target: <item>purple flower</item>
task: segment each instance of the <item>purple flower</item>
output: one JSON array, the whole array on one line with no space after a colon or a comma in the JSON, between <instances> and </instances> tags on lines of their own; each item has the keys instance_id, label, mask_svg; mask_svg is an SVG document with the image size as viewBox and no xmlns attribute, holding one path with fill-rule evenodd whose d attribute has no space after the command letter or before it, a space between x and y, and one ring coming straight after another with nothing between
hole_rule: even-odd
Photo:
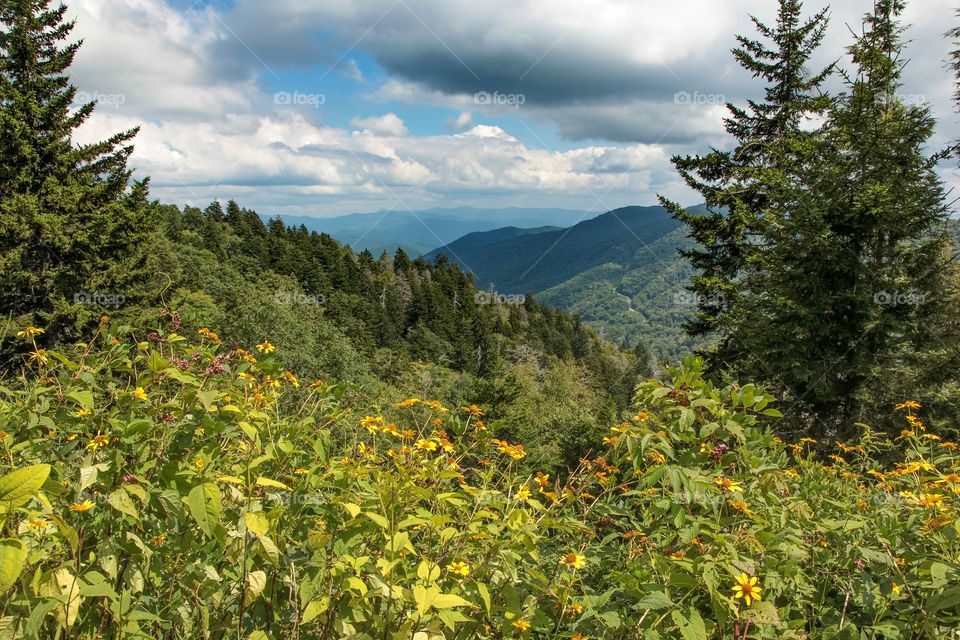
<instances>
[{"instance_id":1,"label":"purple flower","mask_svg":"<svg viewBox=\"0 0 960 640\"><path fill-rule=\"evenodd\" d=\"M137 480L135 476L128 474L127 474L123 476L123 481L129 483L137 482Z\"/></svg>"},{"instance_id":2,"label":"purple flower","mask_svg":"<svg viewBox=\"0 0 960 640\"><path fill-rule=\"evenodd\" d=\"M149 333L148 332L147 338L151 341L159 341L161 337L159 333L154 331Z\"/></svg>"}]
</instances>

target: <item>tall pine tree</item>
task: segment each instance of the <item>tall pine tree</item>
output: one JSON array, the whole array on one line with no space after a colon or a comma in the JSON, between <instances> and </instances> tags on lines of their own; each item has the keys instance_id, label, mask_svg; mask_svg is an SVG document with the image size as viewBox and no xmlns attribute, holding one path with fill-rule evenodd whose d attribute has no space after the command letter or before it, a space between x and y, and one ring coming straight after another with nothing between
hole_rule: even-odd
<instances>
[{"instance_id":1,"label":"tall pine tree","mask_svg":"<svg viewBox=\"0 0 960 640\"><path fill-rule=\"evenodd\" d=\"M801 0L781 0L776 25L773 29L756 18L752 20L760 36L768 42L738 35L739 46L731 52L742 67L765 82L764 100L749 100L746 109L729 104L724 128L737 144L732 151L713 150L705 156L674 157L672 161L687 184L701 194L707 210L688 211L676 203L661 197L662 204L689 227L689 234L699 245L684 253L696 271L690 286L697 297L698 313L686 328L691 335L719 334L722 342L713 356L723 368L736 364L744 357L742 346L730 337L741 320L740 301L748 290L747 267L764 228L767 199L764 186L767 173L787 157L777 149L789 148L790 141L806 135L802 129L807 118L822 113L828 101L820 92L820 86L831 72L832 66L811 75L808 71L809 61L823 39L827 23L826 9L804 21Z\"/></svg>"},{"instance_id":2,"label":"tall pine tree","mask_svg":"<svg viewBox=\"0 0 960 640\"><path fill-rule=\"evenodd\" d=\"M942 347L953 323L944 321L945 311L955 307L955 273L951 266L947 228L948 209L936 166L945 155L926 151L936 124L927 105L907 105L897 97L902 75L902 0L877 0L849 52L853 69L843 74L846 89L831 102L823 128L768 148L776 171L764 172L764 221L749 267L749 288L741 301L738 324L726 335L747 354L736 366L742 376L773 381L792 406L791 415L804 417L799 426L816 433L843 433L859 421L882 422L883 410L902 400L898 393L923 394L956 378L958 370Z\"/></svg>"},{"instance_id":3,"label":"tall pine tree","mask_svg":"<svg viewBox=\"0 0 960 640\"><path fill-rule=\"evenodd\" d=\"M18 322L31 321L46 324L50 338L70 335L71 329L100 313L89 305L74 305L75 296L84 292L110 294L121 300L134 296L130 282L137 272L138 248L144 235L147 188L146 181L131 184L127 164L136 130L123 131L100 143L75 145L72 140L74 131L90 117L96 105L92 102L73 108L76 92L66 74L81 43L65 43L74 25L64 19L66 6L51 7L51 0L0 0L0 158L0 290L0 313Z\"/></svg>"}]
</instances>

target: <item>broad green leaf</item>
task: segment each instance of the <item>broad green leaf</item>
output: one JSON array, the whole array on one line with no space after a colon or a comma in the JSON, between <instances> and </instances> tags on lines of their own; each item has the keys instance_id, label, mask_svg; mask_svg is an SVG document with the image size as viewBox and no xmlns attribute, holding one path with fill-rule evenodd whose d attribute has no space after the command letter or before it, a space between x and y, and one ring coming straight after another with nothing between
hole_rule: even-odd
<instances>
[{"instance_id":1,"label":"broad green leaf","mask_svg":"<svg viewBox=\"0 0 960 640\"><path fill-rule=\"evenodd\" d=\"M5 539L0 541L0 593L5 593L18 579L24 567L28 554L28 549L24 543L17 539Z\"/></svg>"},{"instance_id":2,"label":"broad green leaf","mask_svg":"<svg viewBox=\"0 0 960 640\"><path fill-rule=\"evenodd\" d=\"M108 503L114 508L123 513L139 519L139 514L135 505L130 496L124 488L120 487L108 496Z\"/></svg>"},{"instance_id":3,"label":"broad green leaf","mask_svg":"<svg viewBox=\"0 0 960 640\"><path fill-rule=\"evenodd\" d=\"M459 596L454 594L438 594L433 601L432 606L437 609L443 609L462 606L474 606L470 602Z\"/></svg>"},{"instance_id":4,"label":"broad green leaf","mask_svg":"<svg viewBox=\"0 0 960 640\"><path fill-rule=\"evenodd\" d=\"M649 593L644 596L637 602L636 606L641 609L653 609L653 610L671 607L673 603L669 596L666 593L659 591Z\"/></svg>"},{"instance_id":5,"label":"broad green leaf","mask_svg":"<svg viewBox=\"0 0 960 640\"><path fill-rule=\"evenodd\" d=\"M244 606L248 606L254 602L260 595L263 591L266 585L267 578L265 571L259 570L248 573L244 589Z\"/></svg>"},{"instance_id":6,"label":"broad green leaf","mask_svg":"<svg viewBox=\"0 0 960 640\"><path fill-rule=\"evenodd\" d=\"M91 390L87 389L88 390L80 390L72 391L67 394L67 397L73 400L83 408L92 411L94 407L94 398Z\"/></svg>"},{"instance_id":7,"label":"broad green leaf","mask_svg":"<svg viewBox=\"0 0 960 640\"><path fill-rule=\"evenodd\" d=\"M306 624L328 610L330 600L328 596L324 596L319 599L309 603L304 610L301 623Z\"/></svg>"},{"instance_id":8,"label":"broad green leaf","mask_svg":"<svg viewBox=\"0 0 960 640\"><path fill-rule=\"evenodd\" d=\"M203 532L209 537L213 537L215 528L220 522L221 498L219 490L214 483L204 483L193 488L188 495L187 502L189 510Z\"/></svg>"},{"instance_id":9,"label":"broad green leaf","mask_svg":"<svg viewBox=\"0 0 960 640\"><path fill-rule=\"evenodd\" d=\"M265 535L269 529L269 520L263 512L247 512L244 516L244 521L248 530L255 535L259 537Z\"/></svg>"},{"instance_id":10,"label":"broad green leaf","mask_svg":"<svg viewBox=\"0 0 960 640\"><path fill-rule=\"evenodd\" d=\"M290 491L290 487L283 483L266 477L261 476L256 479L256 485L269 488L275 488Z\"/></svg>"},{"instance_id":11,"label":"broad green leaf","mask_svg":"<svg viewBox=\"0 0 960 640\"><path fill-rule=\"evenodd\" d=\"M12 506L19 506L25 503L37 493L49 476L51 468L49 464L38 464L19 469L0 477L0 502L8 503Z\"/></svg>"},{"instance_id":12,"label":"broad green leaf","mask_svg":"<svg viewBox=\"0 0 960 640\"><path fill-rule=\"evenodd\" d=\"M368 517L372 521L379 526L384 529L389 529L389 522L386 517L376 513L369 512L365 512L364 515Z\"/></svg>"}]
</instances>

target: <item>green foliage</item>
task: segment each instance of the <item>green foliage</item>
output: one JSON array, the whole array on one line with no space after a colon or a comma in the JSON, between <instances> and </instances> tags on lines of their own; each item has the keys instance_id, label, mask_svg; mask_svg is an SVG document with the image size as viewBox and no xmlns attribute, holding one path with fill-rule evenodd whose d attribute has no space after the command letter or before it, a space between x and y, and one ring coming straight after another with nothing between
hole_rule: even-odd
<instances>
[{"instance_id":1,"label":"green foliage","mask_svg":"<svg viewBox=\"0 0 960 640\"><path fill-rule=\"evenodd\" d=\"M116 295L129 287L140 266L132 249L141 241L145 228L146 182L135 183L128 191L129 173L127 163L136 129L120 133L102 142L75 146L71 135L93 112L95 102L71 109L77 92L64 74L73 61L79 42L62 46L74 24L64 21L65 6L50 8L50 0L0 2L0 158L0 286L5 292L0 301L0 315L45 323L48 338L72 338L95 317L86 306L76 304L77 296ZM6 350L0 350L0 367L11 356Z\"/></svg>"},{"instance_id":2,"label":"green foliage","mask_svg":"<svg viewBox=\"0 0 960 640\"><path fill-rule=\"evenodd\" d=\"M928 436L919 406L902 403L911 430L893 442L867 430L859 442L842 445L830 462L819 460L806 441L787 445L771 434L773 397L754 385L717 387L703 379L701 363L690 359L668 384L652 381L637 388L637 416L615 425L602 456L586 458L564 483L528 470L526 447L495 437L481 407L452 408L413 397L358 420L342 410L342 386L300 381L280 367L270 341L249 350L223 348L211 331L197 344L174 332L136 344L127 329L113 322L86 344L55 352L0 390L0 442L5 466L0 481L0 577L3 637L388 638L616 637L659 638L944 638L960 621L957 445ZM896 464L881 467L875 455L894 456Z\"/></svg>"}]
</instances>

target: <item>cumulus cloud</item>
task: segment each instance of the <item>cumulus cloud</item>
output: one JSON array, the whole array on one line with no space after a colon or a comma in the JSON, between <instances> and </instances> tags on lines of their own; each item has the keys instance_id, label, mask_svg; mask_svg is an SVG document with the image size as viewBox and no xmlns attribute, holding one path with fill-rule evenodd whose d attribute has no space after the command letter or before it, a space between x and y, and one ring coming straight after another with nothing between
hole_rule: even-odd
<instances>
[{"instance_id":1,"label":"cumulus cloud","mask_svg":"<svg viewBox=\"0 0 960 640\"><path fill-rule=\"evenodd\" d=\"M751 33L748 13L770 22L775 5L765 0L680 0L667 4L641 0L491 0L481 3L452 3L440 0L371 0L363 2L276 0L235 0L230 4L176 10L165 0L67 0L83 45L71 73L79 89L102 104L78 139L87 142L141 124L134 160L140 175L152 175L155 196L199 205L214 197L233 197L272 213L335 213L381 208L398 199L410 207L452 204L563 206L598 209L653 201L656 192L683 199L692 197L670 167L669 156L725 145L722 103L758 95L757 83L735 65L729 53L736 33ZM913 0L904 19L913 25L904 95L931 102L941 120L938 145L958 137L950 99L953 81L943 65L951 44L941 34L953 20L952 0ZM817 64L840 58L869 2L834 0L832 29ZM294 75L317 92L314 101L277 101L273 95ZM345 78L366 84L362 93L338 97L334 108L317 97L340 90ZM434 133L419 136L424 122L422 109L435 119ZM323 119L335 108L347 113L336 127ZM380 67L366 77L357 60ZM377 115L350 118L349 110Z\"/></svg>"},{"instance_id":2,"label":"cumulus cloud","mask_svg":"<svg viewBox=\"0 0 960 640\"><path fill-rule=\"evenodd\" d=\"M407 134L407 129L402 119L394 113L390 112L381 116L373 116L366 118L353 118L350 125L359 128L368 133L387 136L401 136Z\"/></svg>"}]
</instances>

